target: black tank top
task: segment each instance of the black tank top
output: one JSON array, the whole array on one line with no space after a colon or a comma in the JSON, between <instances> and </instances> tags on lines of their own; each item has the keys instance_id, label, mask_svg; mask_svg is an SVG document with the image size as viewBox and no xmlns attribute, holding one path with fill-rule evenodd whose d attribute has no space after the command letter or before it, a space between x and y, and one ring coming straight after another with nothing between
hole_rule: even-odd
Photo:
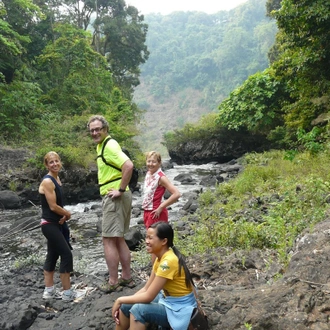
<instances>
[{"instance_id":1,"label":"black tank top","mask_svg":"<svg viewBox=\"0 0 330 330\"><path fill-rule=\"evenodd\" d=\"M47 201L45 194L39 194L40 196L42 211L42 218L50 222L58 223L62 216L52 211L51 210ZM47 174L43 178L43 180L47 178L51 179L55 185L56 202L59 206L63 207L62 188L52 176Z\"/></svg>"}]
</instances>

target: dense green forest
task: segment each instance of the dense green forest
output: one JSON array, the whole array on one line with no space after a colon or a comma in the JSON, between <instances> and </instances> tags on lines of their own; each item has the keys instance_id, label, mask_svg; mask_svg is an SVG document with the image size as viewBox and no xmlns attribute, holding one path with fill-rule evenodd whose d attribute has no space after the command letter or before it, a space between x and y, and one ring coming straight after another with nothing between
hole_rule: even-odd
<instances>
[{"instance_id":1,"label":"dense green forest","mask_svg":"<svg viewBox=\"0 0 330 330\"><path fill-rule=\"evenodd\" d=\"M1 128L0 143L29 147L43 154L46 150L55 149L61 152L66 164L79 163L88 167L90 159L88 151L94 148L87 133L86 124L89 116L96 113L105 115L111 124L111 130L114 137L136 153L139 149L133 137L138 134L136 124L139 120L141 112L132 101L133 89L139 83L140 65L146 61L149 55L145 42L147 31L147 26L135 7L127 6L123 0L83 1L60 0L49 2L41 0L0 0L0 122ZM89 32L92 23L93 33Z\"/></svg>"},{"instance_id":2,"label":"dense green forest","mask_svg":"<svg viewBox=\"0 0 330 330\"><path fill-rule=\"evenodd\" d=\"M170 15L164 16L157 14L146 15L145 20L149 27L146 42L150 54L148 60L141 67L141 84L136 88L134 99L141 109L145 109L143 132L139 139L143 144L144 149L158 149L163 133L176 128L181 128L187 123L193 123L197 121L205 114L217 111L217 107L229 94L233 89L241 85L250 75L263 70L269 66L268 53L275 40L275 36L277 29L275 21L266 16L266 0L251 0L230 11L221 11L211 15L200 12L175 12Z\"/></svg>"},{"instance_id":3,"label":"dense green forest","mask_svg":"<svg viewBox=\"0 0 330 330\"><path fill-rule=\"evenodd\" d=\"M49 3L42 0L0 0L0 143L29 147L41 153L52 148L60 150L67 164L78 162L86 166L91 162L94 147L85 128L88 117L95 113L104 114L110 122L113 136L137 155L140 151L135 137L149 132L140 121L150 101L146 99L138 107L132 94L142 80L142 86L147 86L151 96L162 102L169 100L176 115L163 108L162 116L171 118L171 129L182 126L194 118L198 104L212 113L197 123L168 133L161 120L148 110L146 120L152 121L159 137L165 133L165 144L169 147L200 135L200 131L208 133L226 128L261 133L279 147L297 150L302 147L317 151L328 138L327 115L329 104L329 14L330 3L322 0L312 1L280 0L250 0L232 11L209 15L201 13L175 13L167 16L151 15L146 18L135 7L127 6L123 0L84 1L58 0ZM149 139L144 138L140 149L145 150ZM154 58L150 53L152 49L159 51ZM276 41L272 44L276 26ZM166 20L171 23L164 29ZM149 34L152 25L154 32Z\"/></svg>"},{"instance_id":4,"label":"dense green forest","mask_svg":"<svg viewBox=\"0 0 330 330\"><path fill-rule=\"evenodd\" d=\"M246 130L251 134L260 133L271 142L273 146L291 150L292 154L304 149L314 152L322 150L329 137L329 100L330 74L329 67L330 59L329 36L330 19L329 15L330 5L328 1L317 0L312 2L291 0L275 1L268 0L266 4L267 15L276 21L278 28L275 42L269 52L270 66L263 71L253 74L237 88L233 90L225 100L220 103L217 114L213 114L194 125L187 125L182 130L178 130L167 133L165 138L167 147L173 147L179 143L196 139L204 132L218 132L225 128L235 130Z\"/></svg>"}]
</instances>

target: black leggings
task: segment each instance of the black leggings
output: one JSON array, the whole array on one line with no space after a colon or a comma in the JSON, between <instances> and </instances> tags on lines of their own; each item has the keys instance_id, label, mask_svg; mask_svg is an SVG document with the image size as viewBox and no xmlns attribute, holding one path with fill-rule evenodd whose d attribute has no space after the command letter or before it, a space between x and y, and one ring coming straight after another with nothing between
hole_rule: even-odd
<instances>
[{"instance_id":1,"label":"black leggings","mask_svg":"<svg viewBox=\"0 0 330 330\"><path fill-rule=\"evenodd\" d=\"M60 229L60 225L55 223L49 223L41 226L42 233L47 239L47 254L43 269L50 272L55 271L56 263L59 257L61 257L60 264L60 273L68 273L73 271L73 258L71 250L68 243Z\"/></svg>"}]
</instances>

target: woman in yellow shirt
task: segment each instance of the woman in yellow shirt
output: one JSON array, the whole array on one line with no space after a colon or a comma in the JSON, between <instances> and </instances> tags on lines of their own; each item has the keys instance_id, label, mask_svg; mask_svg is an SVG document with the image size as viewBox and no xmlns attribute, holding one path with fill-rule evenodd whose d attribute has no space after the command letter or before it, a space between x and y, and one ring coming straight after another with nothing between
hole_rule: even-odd
<instances>
[{"instance_id":1,"label":"woman in yellow shirt","mask_svg":"<svg viewBox=\"0 0 330 330\"><path fill-rule=\"evenodd\" d=\"M146 246L147 252L156 256L152 271L150 276L144 287L131 296L123 296L118 298L115 302L112 310L112 314L116 323L116 330L145 330L147 324L154 324L175 330L184 330L188 328L192 312L197 305L193 289L193 283L191 275L181 254L173 244L174 233L170 224L161 221L153 224L148 228L146 238Z\"/></svg>"}]
</instances>

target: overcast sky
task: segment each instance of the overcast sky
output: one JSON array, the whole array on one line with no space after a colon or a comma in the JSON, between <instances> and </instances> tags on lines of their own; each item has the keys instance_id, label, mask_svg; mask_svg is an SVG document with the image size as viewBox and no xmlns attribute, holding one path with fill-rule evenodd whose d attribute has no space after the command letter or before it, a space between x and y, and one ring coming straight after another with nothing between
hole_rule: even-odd
<instances>
[{"instance_id":1,"label":"overcast sky","mask_svg":"<svg viewBox=\"0 0 330 330\"><path fill-rule=\"evenodd\" d=\"M141 14L158 13L165 15L169 14L174 11L201 11L210 14L215 13L222 10L229 10L237 6L242 3L247 2L247 0L126 0L126 5L131 5L137 8Z\"/></svg>"}]
</instances>

